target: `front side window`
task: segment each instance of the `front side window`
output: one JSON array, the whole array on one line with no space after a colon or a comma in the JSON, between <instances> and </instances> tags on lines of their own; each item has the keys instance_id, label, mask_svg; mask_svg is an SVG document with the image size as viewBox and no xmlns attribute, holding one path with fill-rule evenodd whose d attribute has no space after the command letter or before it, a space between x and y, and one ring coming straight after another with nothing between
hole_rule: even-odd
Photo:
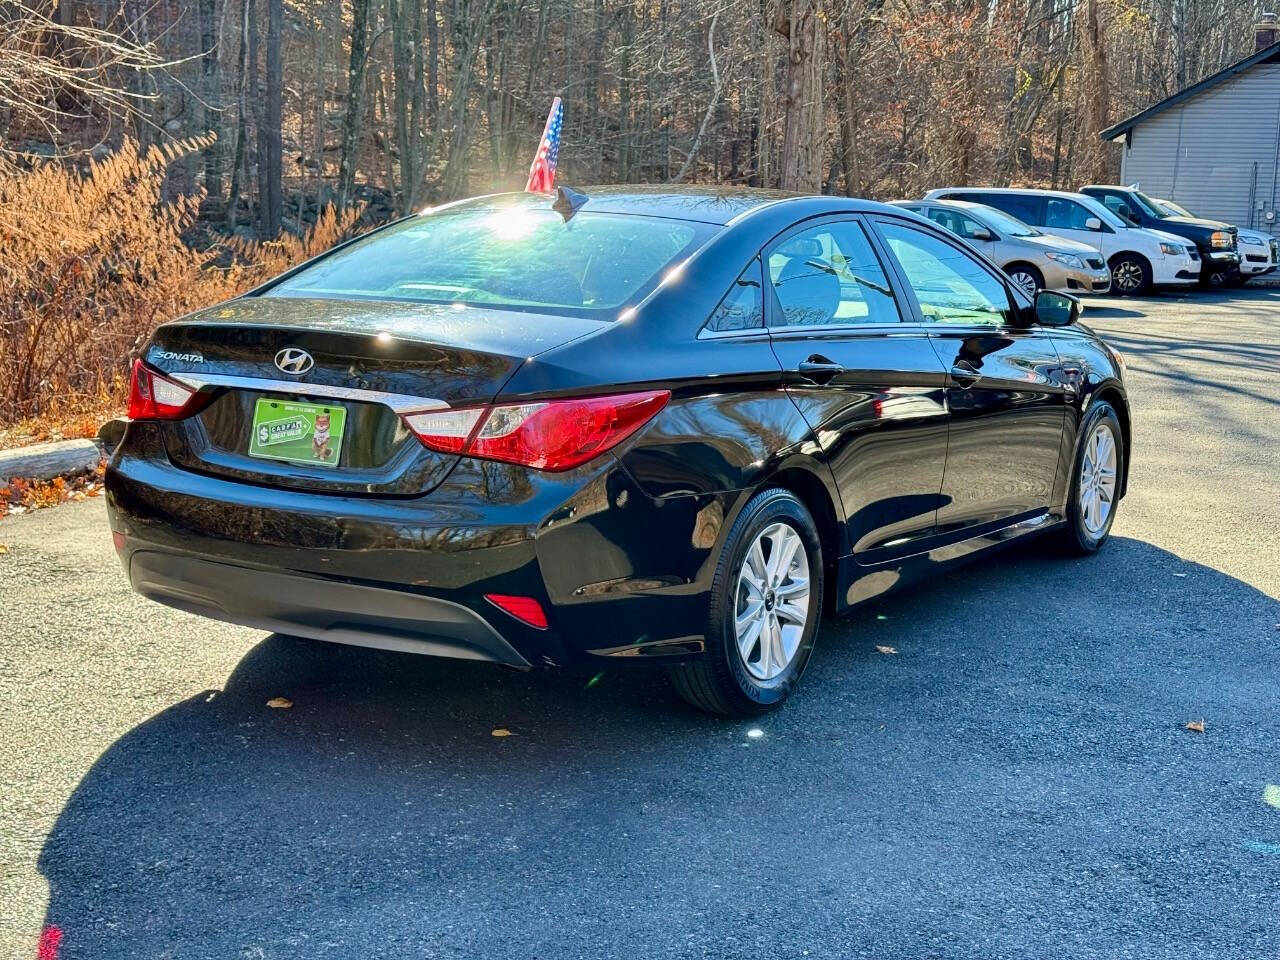
<instances>
[{"instance_id":1,"label":"front side window","mask_svg":"<svg viewBox=\"0 0 1280 960\"><path fill-rule=\"evenodd\" d=\"M769 278L780 310L776 325L789 327L900 322L900 315L885 273L861 225L850 220L821 224L788 237L769 253L767 260Z\"/></svg>"},{"instance_id":2,"label":"front side window","mask_svg":"<svg viewBox=\"0 0 1280 960\"><path fill-rule=\"evenodd\" d=\"M758 256L738 278L712 314L703 329L711 333L732 332L763 328L763 303L761 285L761 266Z\"/></svg>"},{"instance_id":3,"label":"front side window","mask_svg":"<svg viewBox=\"0 0 1280 960\"><path fill-rule=\"evenodd\" d=\"M928 213L929 218L953 233L967 240L975 241L991 239L991 231L976 220L953 209L933 208Z\"/></svg>"},{"instance_id":4,"label":"front side window","mask_svg":"<svg viewBox=\"0 0 1280 960\"><path fill-rule=\"evenodd\" d=\"M605 319L616 319L617 308L655 286L666 271L688 256L717 229L706 224L652 217L580 212L567 220L548 207L517 203L464 207L412 218L370 236L323 259L269 290L269 296L381 299L503 307L538 312L566 312Z\"/></svg>"},{"instance_id":5,"label":"front side window","mask_svg":"<svg viewBox=\"0 0 1280 960\"><path fill-rule=\"evenodd\" d=\"M881 229L889 247L901 266L907 281L915 294L926 322L999 326L1011 320L1012 308L1004 285L970 255L939 238L903 224L881 222Z\"/></svg>"},{"instance_id":6,"label":"front side window","mask_svg":"<svg viewBox=\"0 0 1280 960\"><path fill-rule=\"evenodd\" d=\"M1094 216L1082 205L1072 200L1055 197L1049 197L1046 201L1046 209L1045 226L1050 229L1065 229L1081 231L1088 231L1087 220Z\"/></svg>"}]
</instances>

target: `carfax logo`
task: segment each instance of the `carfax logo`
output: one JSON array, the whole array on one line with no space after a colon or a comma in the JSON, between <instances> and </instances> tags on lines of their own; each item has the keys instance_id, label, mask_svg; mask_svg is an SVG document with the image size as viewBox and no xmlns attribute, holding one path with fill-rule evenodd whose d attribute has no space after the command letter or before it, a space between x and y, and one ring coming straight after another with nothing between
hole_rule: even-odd
<instances>
[{"instance_id":1,"label":"carfax logo","mask_svg":"<svg viewBox=\"0 0 1280 960\"><path fill-rule=\"evenodd\" d=\"M309 429L309 423L305 417L298 416L285 419L267 422L259 425L257 438L259 445L266 446L301 439L307 436Z\"/></svg>"},{"instance_id":2,"label":"carfax logo","mask_svg":"<svg viewBox=\"0 0 1280 960\"><path fill-rule=\"evenodd\" d=\"M203 355L198 352L189 352L181 353L162 350L157 353L158 359L198 364L203 364L205 361Z\"/></svg>"}]
</instances>

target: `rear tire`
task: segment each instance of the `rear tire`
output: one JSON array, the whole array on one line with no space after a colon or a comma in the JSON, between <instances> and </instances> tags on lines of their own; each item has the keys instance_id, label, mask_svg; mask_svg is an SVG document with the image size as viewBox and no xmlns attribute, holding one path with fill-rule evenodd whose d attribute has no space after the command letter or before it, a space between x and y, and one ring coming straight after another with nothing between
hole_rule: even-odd
<instances>
[{"instance_id":1,"label":"rear tire","mask_svg":"<svg viewBox=\"0 0 1280 960\"><path fill-rule=\"evenodd\" d=\"M1074 457L1067 509L1066 523L1059 533L1058 542L1069 554L1089 555L1098 551L1108 538L1118 504L1127 453L1118 417L1110 402L1098 401L1090 409L1080 430L1081 439Z\"/></svg>"},{"instance_id":2,"label":"rear tire","mask_svg":"<svg viewBox=\"0 0 1280 960\"><path fill-rule=\"evenodd\" d=\"M1146 259L1134 253L1121 253L1112 258L1109 263L1112 279L1111 291L1117 295L1130 296L1142 296L1150 290L1152 283L1152 270Z\"/></svg>"},{"instance_id":3,"label":"rear tire","mask_svg":"<svg viewBox=\"0 0 1280 960\"><path fill-rule=\"evenodd\" d=\"M733 716L757 716L780 707L794 688L809 661L821 617L824 574L819 534L808 510L791 492L781 488L769 488L751 497L729 532L714 573L705 635L708 648L702 658L674 665L668 670L674 687L687 702L708 713Z\"/></svg>"},{"instance_id":4,"label":"rear tire","mask_svg":"<svg viewBox=\"0 0 1280 960\"><path fill-rule=\"evenodd\" d=\"M1005 266L1005 271L1015 285L1030 297L1034 297L1035 293L1044 287L1044 278L1042 272L1032 264L1021 262L1015 262Z\"/></svg>"}]
</instances>

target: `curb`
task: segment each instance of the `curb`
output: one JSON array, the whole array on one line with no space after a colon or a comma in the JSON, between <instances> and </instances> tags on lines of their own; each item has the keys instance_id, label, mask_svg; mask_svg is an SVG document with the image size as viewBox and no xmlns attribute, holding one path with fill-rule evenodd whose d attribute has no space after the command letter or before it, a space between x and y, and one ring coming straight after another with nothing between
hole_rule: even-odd
<instances>
[{"instance_id":1,"label":"curb","mask_svg":"<svg viewBox=\"0 0 1280 960\"><path fill-rule=\"evenodd\" d=\"M46 481L58 477L90 472L97 468L102 458L111 454L120 441L128 421L123 418L114 418L102 424L95 439L77 439L39 443L0 452L0 485L14 478L32 479Z\"/></svg>"},{"instance_id":2,"label":"curb","mask_svg":"<svg viewBox=\"0 0 1280 960\"><path fill-rule=\"evenodd\" d=\"M98 440L77 439L36 444L0 452L0 484L12 478L33 478L37 480L49 480L55 477L95 470L106 450Z\"/></svg>"}]
</instances>

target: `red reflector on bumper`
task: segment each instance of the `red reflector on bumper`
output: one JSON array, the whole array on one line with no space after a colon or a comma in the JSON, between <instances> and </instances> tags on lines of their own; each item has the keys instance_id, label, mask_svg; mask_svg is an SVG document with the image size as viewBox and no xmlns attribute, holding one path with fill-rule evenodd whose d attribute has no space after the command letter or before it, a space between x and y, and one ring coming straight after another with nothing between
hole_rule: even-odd
<instances>
[{"instance_id":1,"label":"red reflector on bumper","mask_svg":"<svg viewBox=\"0 0 1280 960\"><path fill-rule=\"evenodd\" d=\"M545 613L537 600L528 597L492 594L486 594L485 598L490 602L521 622L538 629L547 629L548 621Z\"/></svg>"},{"instance_id":2,"label":"red reflector on bumper","mask_svg":"<svg viewBox=\"0 0 1280 960\"><path fill-rule=\"evenodd\" d=\"M123 553L125 546L126 538L124 533L112 530L112 539L114 548L117 553Z\"/></svg>"}]
</instances>

